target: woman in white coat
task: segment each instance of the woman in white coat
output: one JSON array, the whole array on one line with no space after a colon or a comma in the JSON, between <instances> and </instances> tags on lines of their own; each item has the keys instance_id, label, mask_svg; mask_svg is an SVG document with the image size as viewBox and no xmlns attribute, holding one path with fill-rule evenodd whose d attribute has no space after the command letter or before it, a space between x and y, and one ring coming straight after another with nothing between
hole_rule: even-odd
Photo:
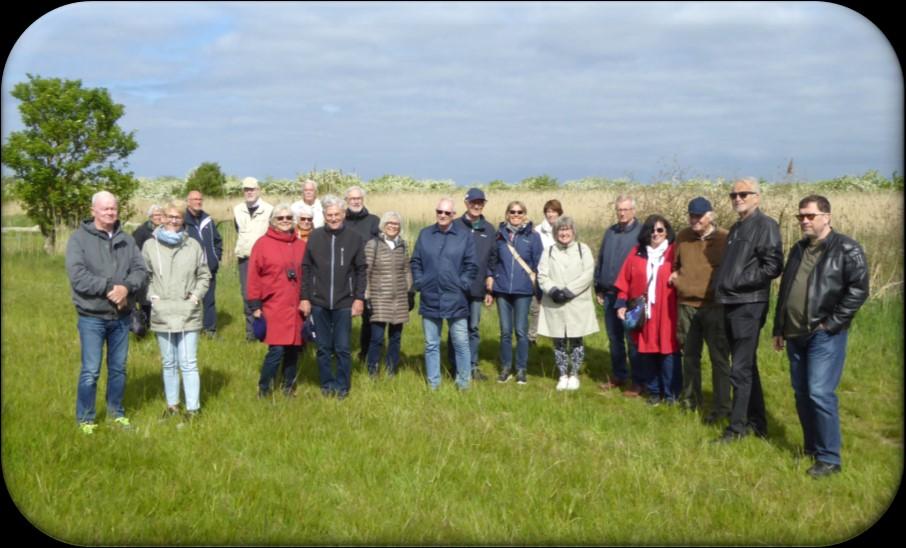
<instances>
[{"instance_id":1,"label":"woman in white coat","mask_svg":"<svg viewBox=\"0 0 906 548\"><path fill-rule=\"evenodd\" d=\"M553 338L555 360L560 373L557 390L575 390L579 388L578 374L584 360L584 349L582 337L599 331L595 308L593 283L594 271L594 255L587 245L578 241L575 226L571 216L562 216L553 224L556 243L544 251L538 269L538 281L543 294L540 307L538 334Z\"/></svg>"}]
</instances>

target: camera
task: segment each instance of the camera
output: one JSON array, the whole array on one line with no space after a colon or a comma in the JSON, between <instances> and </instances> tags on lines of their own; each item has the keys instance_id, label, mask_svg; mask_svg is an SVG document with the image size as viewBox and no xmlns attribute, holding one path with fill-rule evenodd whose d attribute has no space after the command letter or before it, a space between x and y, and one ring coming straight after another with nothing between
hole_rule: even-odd
<instances>
[{"instance_id":1,"label":"camera","mask_svg":"<svg viewBox=\"0 0 906 548\"><path fill-rule=\"evenodd\" d=\"M287 268L286 271L287 278L291 281L296 280L297 276L296 271L294 268Z\"/></svg>"}]
</instances>

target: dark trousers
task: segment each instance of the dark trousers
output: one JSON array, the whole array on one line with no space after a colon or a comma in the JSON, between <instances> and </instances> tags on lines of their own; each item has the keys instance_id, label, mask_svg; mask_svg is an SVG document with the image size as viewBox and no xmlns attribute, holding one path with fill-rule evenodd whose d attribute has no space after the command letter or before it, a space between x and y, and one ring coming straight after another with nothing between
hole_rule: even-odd
<instances>
[{"instance_id":1,"label":"dark trousers","mask_svg":"<svg viewBox=\"0 0 906 548\"><path fill-rule=\"evenodd\" d=\"M760 331L765 322L768 306L767 302L730 305L724 305L726 334L730 345L732 360L730 379L733 390L733 400L728 430L738 434L745 434L750 427L756 434L764 436L767 432L766 413L762 389L757 364L757 349Z\"/></svg>"},{"instance_id":2,"label":"dark trousers","mask_svg":"<svg viewBox=\"0 0 906 548\"><path fill-rule=\"evenodd\" d=\"M216 273L212 271L208 289L204 297L203 302L204 311L203 312L203 327L206 332L216 332L216 308L215 303L216 281Z\"/></svg>"},{"instance_id":3,"label":"dark trousers","mask_svg":"<svg viewBox=\"0 0 906 548\"><path fill-rule=\"evenodd\" d=\"M365 359L370 348L370 343L372 335L371 331L371 322L372 312L366 307L364 307L361 318L360 345L358 353L358 357L361 359Z\"/></svg>"},{"instance_id":4,"label":"dark trousers","mask_svg":"<svg viewBox=\"0 0 906 548\"><path fill-rule=\"evenodd\" d=\"M701 361L703 344L707 342L712 372L712 400L711 413L718 417L730 416L731 402L730 363L729 359L730 353L729 343L726 338L724 312L721 305L695 307L679 304L678 338L683 345L683 361L682 365L683 385L680 399L686 402L693 408L701 408L703 403L701 373Z\"/></svg>"},{"instance_id":5,"label":"dark trousers","mask_svg":"<svg viewBox=\"0 0 906 548\"><path fill-rule=\"evenodd\" d=\"M344 395L348 394L351 384L350 335L351 329L351 308L331 310L316 306L312 306L312 315L317 335L317 361L322 392ZM335 375L331 366L331 361L334 354L337 359L337 370Z\"/></svg>"},{"instance_id":6,"label":"dark trousers","mask_svg":"<svg viewBox=\"0 0 906 548\"><path fill-rule=\"evenodd\" d=\"M252 314L253 312L250 307L247 300L247 288L246 290L248 274L248 258L238 258L238 266L240 286L243 305L243 310L245 318L245 325L246 339L255 340L254 333L252 327L254 318Z\"/></svg>"},{"instance_id":7,"label":"dark trousers","mask_svg":"<svg viewBox=\"0 0 906 548\"><path fill-rule=\"evenodd\" d=\"M397 372L400 356L401 337L404 324L400 323L396 324L385 322L373 322L370 324L371 332L371 339L367 357L367 365L369 373L376 374L379 367L379 363L384 341L384 333L386 327L388 342L386 356L386 374L393 375Z\"/></svg>"},{"instance_id":8,"label":"dark trousers","mask_svg":"<svg viewBox=\"0 0 906 548\"><path fill-rule=\"evenodd\" d=\"M301 346L281 345L270 346L264 360L259 379L259 391L263 394L268 394L272 388L272 383L275 378L281 362L283 365L283 390L286 394L291 392L295 384L297 373L298 360Z\"/></svg>"}]
</instances>

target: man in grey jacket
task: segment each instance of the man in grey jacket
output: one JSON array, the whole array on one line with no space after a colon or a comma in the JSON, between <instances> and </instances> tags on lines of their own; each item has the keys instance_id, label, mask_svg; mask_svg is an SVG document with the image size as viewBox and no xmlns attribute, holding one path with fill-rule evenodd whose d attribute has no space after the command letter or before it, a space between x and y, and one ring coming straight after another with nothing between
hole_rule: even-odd
<instances>
[{"instance_id":1,"label":"man in grey jacket","mask_svg":"<svg viewBox=\"0 0 906 548\"><path fill-rule=\"evenodd\" d=\"M757 348L760 332L766 319L771 281L782 273L783 253L778 223L759 210L761 189L757 179L750 177L735 181L729 196L739 220L729 230L726 252L714 276L716 301L724 306L725 332L730 345L732 360L730 378L733 393L730 423L722 436L715 441L723 443L735 441L751 433L761 437L767 437L766 412L757 364Z\"/></svg>"},{"instance_id":2,"label":"man in grey jacket","mask_svg":"<svg viewBox=\"0 0 906 548\"><path fill-rule=\"evenodd\" d=\"M83 433L92 434L97 427L95 406L97 383L100 373L104 344L107 344L108 373L106 398L108 415L120 428L131 428L130 423L124 412L122 401L125 388L130 312L134 306L135 296L145 286L147 274L143 259L132 237L122 230L118 218L118 203L114 194L101 190L92 197L92 220L85 221L68 241L66 255L66 268L71 287L72 299L78 314L78 327L81 345L81 367L77 389L76 418Z\"/></svg>"}]
</instances>

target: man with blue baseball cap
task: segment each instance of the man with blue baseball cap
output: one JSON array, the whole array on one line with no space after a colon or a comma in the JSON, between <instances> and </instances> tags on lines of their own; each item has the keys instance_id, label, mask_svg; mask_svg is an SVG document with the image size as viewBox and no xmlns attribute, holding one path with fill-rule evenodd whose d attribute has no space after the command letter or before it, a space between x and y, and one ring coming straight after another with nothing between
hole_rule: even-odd
<instances>
[{"instance_id":1,"label":"man with blue baseball cap","mask_svg":"<svg viewBox=\"0 0 906 548\"><path fill-rule=\"evenodd\" d=\"M703 403L701 384L701 357L703 342L707 342L712 368L713 399L710 412L704 420L711 425L728 417L731 410L731 394L729 352L730 348L725 334L723 307L714 300L714 275L726 251L728 231L715 225L712 205L705 197L697 197L688 203L689 226L677 234L674 260L674 271L669 280L677 291L678 314L677 337L683 351L683 385L680 395L680 404L688 410L701 410Z\"/></svg>"}]
</instances>

